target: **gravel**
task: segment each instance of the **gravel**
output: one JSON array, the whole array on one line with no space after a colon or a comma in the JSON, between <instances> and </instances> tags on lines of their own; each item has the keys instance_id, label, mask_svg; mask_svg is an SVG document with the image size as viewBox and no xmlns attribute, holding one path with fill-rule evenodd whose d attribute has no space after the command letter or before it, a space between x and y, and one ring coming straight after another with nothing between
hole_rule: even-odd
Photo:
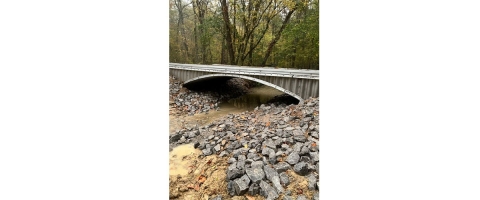
<instances>
[{"instance_id":1,"label":"gravel","mask_svg":"<svg viewBox=\"0 0 480 200\"><path fill-rule=\"evenodd\" d=\"M318 190L319 152L318 98L308 98L298 105L289 105L278 103L263 104L252 111L226 115L220 119L202 127L185 128L172 134L169 138L171 148L188 142L193 143L195 148L202 150L203 157L215 154L219 156L226 156L230 165L226 171L226 182L228 194L232 196L239 196L247 194L254 196L259 194L268 199L276 199L283 194L283 199L294 199L285 190L291 181L286 172L290 170L297 174L306 178L308 182L308 189L312 190L314 194L318 195ZM170 105L181 114L207 112L218 107L219 99L225 99L227 95L208 93L203 93L182 89L182 85L177 82L170 83L170 91L175 103ZM259 119L267 114L270 118L268 125ZM297 199L306 199L306 196L298 195ZM217 200L223 197L215 196Z\"/></svg>"}]
</instances>

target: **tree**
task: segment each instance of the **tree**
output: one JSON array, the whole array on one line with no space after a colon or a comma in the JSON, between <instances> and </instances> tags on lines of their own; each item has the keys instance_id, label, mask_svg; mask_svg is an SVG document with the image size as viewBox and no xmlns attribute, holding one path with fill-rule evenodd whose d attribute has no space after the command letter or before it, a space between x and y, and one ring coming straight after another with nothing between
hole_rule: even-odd
<instances>
[{"instance_id":1,"label":"tree","mask_svg":"<svg viewBox=\"0 0 480 200\"><path fill-rule=\"evenodd\" d=\"M223 64L258 66L273 65L277 67L318 68L318 0L266 0L262 1L242 0L170 0L170 58L171 62L190 63L225 63Z\"/></svg>"}]
</instances>

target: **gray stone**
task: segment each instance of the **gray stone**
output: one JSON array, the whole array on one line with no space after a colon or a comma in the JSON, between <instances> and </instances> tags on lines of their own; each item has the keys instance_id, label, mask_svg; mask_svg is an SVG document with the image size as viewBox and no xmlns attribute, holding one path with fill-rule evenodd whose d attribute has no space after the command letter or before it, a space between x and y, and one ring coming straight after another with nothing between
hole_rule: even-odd
<instances>
[{"instance_id":1,"label":"gray stone","mask_svg":"<svg viewBox=\"0 0 480 200\"><path fill-rule=\"evenodd\" d=\"M208 140L210 140L214 138L215 136L214 135L210 135L209 137L208 135Z\"/></svg>"},{"instance_id":2,"label":"gray stone","mask_svg":"<svg viewBox=\"0 0 480 200\"><path fill-rule=\"evenodd\" d=\"M313 161L314 163L319 161L319 156L318 152L310 152L309 155L311 159L312 163Z\"/></svg>"},{"instance_id":3,"label":"gray stone","mask_svg":"<svg viewBox=\"0 0 480 200\"><path fill-rule=\"evenodd\" d=\"M274 144L275 144L278 149L279 146L280 148L283 143L283 138L278 138L280 139L276 139L274 142Z\"/></svg>"},{"instance_id":4,"label":"gray stone","mask_svg":"<svg viewBox=\"0 0 480 200\"><path fill-rule=\"evenodd\" d=\"M208 142L207 144L206 142L205 149L207 149L211 150L212 148L212 144L211 146Z\"/></svg>"},{"instance_id":5,"label":"gray stone","mask_svg":"<svg viewBox=\"0 0 480 200\"><path fill-rule=\"evenodd\" d=\"M279 151L274 155L278 156L276 157L283 156L284 153L285 155L285 152L281 151Z\"/></svg>"},{"instance_id":6,"label":"gray stone","mask_svg":"<svg viewBox=\"0 0 480 200\"><path fill-rule=\"evenodd\" d=\"M294 171L298 174L304 176L308 174L309 172L308 166L307 163L306 163L302 161L302 162L297 163L293 168Z\"/></svg>"},{"instance_id":7,"label":"gray stone","mask_svg":"<svg viewBox=\"0 0 480 200\"><path fill-rule=\"evenodd\" d=\"M206 156L212 155L213 153L210 148L206 148L202 150L202 153Z\"/></svg>"},{"instance_id":8,"label":"gray stone","mask_svg":"<svg viewBox=\"0 0 480 200\"><path fill-rule=\"evenodd\" d=\"M284 134L282 129L276 129L276 133L275 134L280 137L283 137L283 133Z\"/></svg>"},{"instance_id":9,"label":"gray stone","mask_svg":"<svg viewBox=\"0 0 480 200\"><path fill-rule=\"evenodd\" d=\"M241 155L244 155L248 153L249 149L250 148L240 148L238 149Z\"/></svg>"},{"instance_id":10,"label":"gray stone","mask_svg":"<svg viewBox=\"0 0 480 200\"><path fill-rule=\"evenodd\" d=\"M275 151L271 149L272 148L266 147L262 149L262 155L266 156L270 154L270 152L274 151L273 152Z\"/></svg>"},{"instance_id":11,"label":"gray stone","mask_svg":"<svg viewBox=\"0 0 480 200\"><path fill-rule=\"evenodd\" d=\"M292 151L294 152L290 153L290 155L288 155L285 161L292 165L293 165L297 164L300 158L297 152L296 151Z\"/></svg>"},{"instance_id":12,"label":"gray stone","mask_svg":"<svg viewBox=\"0 0 480 200\"><path fill-rule=\"evenodd\" d=\"M231 152L232 151L235 149L233 147L235 146L230 142L229 144L225 145L225 149Z\"/></svg>"},{"instance_id":13,"label":"gray stone","mask_svg":"<svg viewBox=\"0 0 480 200\"><path fill-rule=\"evenodd\" d=\"M276 155L275 152L271 151L273 152L270 152L269 157L269 161L271 164L275 164L277 161Z\"/></svg>"},{"instance_id":14,"label":"gray stone","mask_svg":"<svg viewBox=\"0 0 480 200\"><path fill-rule=\"evenodd\" d=\"M252 196L254 196L260 193L259 192L260 189L257 183L252 183L249 188L248 194Z\"/></svg>"},{"instance_id":15,"label":"gray stone","mask_svg":"<svg viewBox=\"0 0 480 200\"><path fill-rule=\"evenodd\" d=\"M293 151L297 152L298 154L300 152L303 147L303 143L295 143L295 145L293 147Z\"/></svg>"},{"instance_id":16,"label":"gray stone","mask_svg":"<svg viewBox=\"0 0 480 200\"><path fill-rule=\"evenodd\" d=\"M219 155L221 157L227 156L228 153L226 151L222 151Z\"/></svg>"},{"instance_id":17,"label":"gray stone","mask_svg":"<svg viewBox=\"0 0 480 200\"><path fill-rule=\"evenodd\" d=\"M246 156L244 155L239 155L238 157L238 161L245 161L246 160Z\"/></svg>"},{"instance_id":18,"label":"gray stone","mask_svg":"<svg viewBox=\"0 0 480 200\"><path fill-rule=\"evenodd\" d=\"M194 138L196 136L195 132L190 132L188 135L189 138Z\"/></svg>"},{"instance_id":19,"label":"gray stone","mask_svg":"<svg viewBox=\"0 0 480 200\"><path fill-rule=\"evenodd\" d=\"M237 164L237 168L240 169L244 169L245 167L245 159L238 159Z\"/></svg>"},{"instance_id":20,"label":"gray stone","mask_svg":"<svg viewBox=\"0 0 480 200\"><path fill-rule=\"evenodd\" d=\"M242 147L241 143L237 141L234 141L232 144L234 149L238 149L238 148Z\"/></svg>"},{"instance_id":21,"label":"gray stone","mask_svg":"<svg viewBox=\"0 0 480 200\"><path fill-rule=\"evenodd\" d=\"M241 176L243 177L234 180L234 184L233 185L235 189L235 194L239 196L245 194L249 188L250 179L245 175Z\"/></svg>"},{"instance_id":22,"label":"gray stone","mask_svg":"<svg viewBox=\"0 0 480 200\"><path fill-rule=\"evenodd\" d=\"M299 151L299 155L302 155L300 156L306 155L310 152L309 148L308 148L304 146L303 146L300 152Z\"/></svg>"},{"instance_id":23,"label":"gray stone","mask_svg":"<svg viewBox=\"0 0 480 200\"><path fill-rule=\"evenodd\" d=\"M236 159L232 157L230 159L229 157L228 164L232 164L232 163L236 162Z\"/></svg>"},{"instance_id":24,"label":"gray stone","mask_svg":"<svg viewBox=\"0 0 480 200\"><path fill-rule=\"evenodd\" d=\"M315 186L317 182L317 181L316 177L312 174L311 174L306 177L308 182L308 189L311 190L315 190Z\"/></svg>"},{"instance_id":25,"label":"gray stone","mask_svg":"<svg viewBox=\"0 0 480 200\"><path fill-rule=\"evenodd\" d=\"M234 136L233 132L229 131L226 131L226 133L228 137L233 136Z\"/></svg>"},{"instance_id":26,"label":"gray stone","mask_svg":"<svg viewBox=\"0 0 480 200\"><path fill-rule=\"evenodd\" d=\"M294 136L299 135L303 135L303 132L299 130L293 130L293 132L292 132Z\"/></svg>"},{"instance_id":27,"label":"gray stone","mask_svg":"<svg viewBox=\"0 0 480 200\"><path fill-rule=\"evenodd\" d=\"M289 125L287 124L283 124L285 125L277 125L277 128L282 129L287 128L285 127L289 127Z\"/></svg>"},{"instance_id":28,"label":"gray stone","mask_svg":"<svg viewBox=\"0 0 480 200\"><path fill-rule=\"evenodd\" d=\"M268 140L264 142L264 144L267 148L268 147L272 149L276 149L277 147L278 146L274 144L276 143L272 141L274 140L269 139Z\"/></svg>"},{"instance_id":29,"label":"gray stone","mask_svg":"<svg viewBox=\"0 0 480 200\"><path fill-rule=\"evenodd\" d=\"M310 145L309 150L313 152L318 152L319 151L318 142L316 142L316 145Z\"/></svg>"},{"instance_id":30,"label":"gray stone","mask_svg":"<svg viewBox=\"0 0 480 200\"><path fill-rule=\"evenodd\" d=\"M226 169L231 170L237 169L236 165L237 167L237 163L235 162L231 164L230 164L228 168Z\"/></svg>"},{"instance_id":31,"label":"gray stone","mask_svg":"<svg viewBox=\"0 0 480 200\"><path fill-rule=\"evenodd\" d=\"M311 132L311 134L310 135L315 138L318 139L319 138L319 134L316 132Z\"/></svg>"},{"instance_id":32,"label":"gray stone","mask_svg":"<svg viewBox=\"0 0 480 200\"><path fill-rule=\"evenodd\" d=\"M280 162L275 165L274 166L274 167L277 172L277 173L281 173L287 171L289 169L291 169L291 167L288 163L284 162Z\"/></svg>"},{"instance_id":33,"label":"gray stone","mask_svg":"<svg viewBox=\"0 0 480 200\"><path fill-rule=\"evenodd\" d=\"M307 200L306 196L304 195L298 195L297 198L297 200Z\"/></svg>"},{"instance_id":34,"label":"gray stone","mask_svg":"<svg viewBox=\"0 0 480 200\"><path fill-rule=\"evenodd\" d=\"M200 144L197 140L194 144L194 148L198 148L200 145Z\"/></svg>"},{"instance_id":35,"label":"gray stone","mask_svg":"<svg viewBox=\"0 0 480 200\"><path fill-rule=\"evenodd\" d=\"M309 163L307 163L307 168L309 172L314 171L316 170L315 165L313 165Z\"/></svg>"},{"instance_id":36,"label":"gray stone","mask_svg":"<svg viewBox=\"0 0 480 200\"><path fill-rule=\"evenodd\" d=\"M302 142L304 142L308 139L303 135L295 135L294 138L295 141Z\"/></svg>"},{"instance_id":37,"label":"gray stone","mask_svg":"<svg viewBox=\"0 0 480 200\"><path fill-rule=\"evenodd\" d=\"M288 155L294 151L292 148L288 148L285 150L285 154Z\"/></svg>"},{"instance_id":38,"label":"gray stone","mask_svg":"<svg viewBox=\"0 0 480 200\"><path fill-rule=\"evenodd\" d=\"M264 140L267 136L267 134L263 133L261 135L262 140L263 138Z\"/></svg>"},{"instance_id":39,"label":"gray stone","mask_svg":"<svg viewBox=\"0 0 480 200\"><path fill-rule=\"evenodd\" d=\"M304 146L308 148L312 145L313 142L312 141L308 141L304 143Z\"/></svg>"},{"instance_id":40,"label":"gray stone","mask_svg":"<svg viewBox=\"0 0 480 200\"><path fill-rule=\"evenodd\" d=\"M262 162L263 160L264 165L268 165L269 163L266 157L262 157Z\"/></svg>"},{"instance_id":41,"label":"gray stone","mask_svg":"<svg viewBox=\"0 0 480 200\"><path fill-rule=\"evenodd\" d=\"M235 149L235 151L234 149L232 153L234 158L238 158L239 155L241 155L241 150L239 149Z\"/></svg>"},{"instance_id":42,"label":"gray stone","mask_svg":"<svg viewBox=\"0 0 480 200\"><path fill-rule=\"evenodd\" d=\"M209 199L211 200L222 200L222 195L219 195L214 198Z\"/></svg>"},{"instance_id":43,"label":"gray stone","mask_svg":"<svg viewBox=\"0 0 480 200\"><path fill-rule=\"evenodd\" d=\"M286 190L285 193L285 195L289 195L288 196L292 195L291 191L290 190Z\"/></svg>"},{"instance_id":44,"label":"gray stone","mask_svg":"<svg viewBox=\"0 0 480 200\"><path fill-rule=\"evenodd\" d=\"M228 133L224 132L219 132L217 133L218 137L222 138Z\"/></svg>"},{"instance_id":45,"label":"gray stone","mask_svg":"<svg viewBox=\"0 0 480 200\"><path fill-rule=\"evenodd\" d=\"M262 168L257 167L255 168L247 168L246 170L246 174L250 179L253 183L258 183L265 178L265 174Z\"/></svg>"},{"instance_id":46,"label":"gray stone","mask_svg":"<svg viewBox=\"0 0 480 200\"><path fill-rule=\"evenodd\" d=\"M291 131L295 129L292 127L288 127L283 130L287 131ZM287 121L286 119L285 121ZM289 121L289 120L288 119L288 121Z\"/></svg>"},{"instance_id":47,"label":"gray stone","mask_svg":"<svg viewBox=\"0 0 480 200\"><path fill-rule=\"evenodd\" d=\"M233 180L233 179L241 177L244 173L244 171L239 169L227 169L227 179L229 180Z\"/></svg>"},{"instance_id":48,"label":"gray stone","mask_svg":"<svg viewBox=\"0 0 480 200\"><path fill-rule=\"evenodd\" d=\"M286 139L286 143L290 144L294 144L294 142L293 138L289 138L291 137L287 138Z\"/></svg>"},{"instance_id":49,"label":"gray stone","mask_svg":"<svg viewBox=\"0 0 480 200\"><path fill-rule=\"evenodd\" d=\"M290 146L286 144L282 144L281 146L281 150L286 151L289 147Z\"/></svg>"},{"instance_id":50,"label":"gray stone","mask_svg":"<svg viewBox=\"0 0 480 200\"><path fill-rule=\"evenodd\" d=\"M170 143L173 143L178 141L182 136L181 134L175 134L171 136L170 139Z\"/></svg>"},{"instance_id":51,"label":"gray stone","mask_svg":"<svg viewBox=\"0 0 480 200\"><path fill-rule=\"evenodd\" d=\"M234 181L229 181L227 185L227 190L230 196L234 196L235 194L235 189L233 185L234 185Z\"/></svg>"},{"instance_id":52,"label":"gray stone","mask_svg":"<svg viewBox=\"0 0 480 200\"><path fill-rule=\"evenodd\" d=\"M278 176L278 174L276 170L271 167L267 165L265 165L264 164L263 169L265 173L266 179L270 180L271 182L272 177L277 176Z\"/></svg>"},{"instance_id":53,"label":"gray stone","mask_svg":"<svg viewBox=\"0 0 480 200\"><path fill-rule=\"evenodd\" d=\"M221 144L217 144L214 148L215 153L216 152L219 152L221 148L220 145Z\"/></svg>"},{"instance_id":54,"label":"gray stone","mask_svg":"<svg viewBox=\"0 0 480 200\"><path fill-rule=\"evenodd\" d=\"M315 192L313 195L313 200L319 200L319 196L318 192Z\"/></svg>"},{"instance_id":55,"label":"gray stone","mask_svg":"<svg viewBox=\"0 0 480 200\"><path fill-rule=\"evenodd\" d=\"M302 124L302 131L305 132L308 130L308 124L304 124L303 126Z\"/></svg>"},{"instance_id":56,"label":"gray stone","mask_svg":"<svg viewBox=\"0 0 480 200\"><path fill-rule=\"evenodd\" d=\"M266 198L269 199L277 199L279 196L275 189L267 183L265 181L261 181L259 185L260 187L260 194Z\"/></svg>"},{"instance_id":57,"label":"gray stone","mask_svg":"<svg viewBox=\"0 0 480 200\"><path fill-rule=\"evenodd\" d=\"M280 182L284 187L285 185L285 187L289 185L290 181L289 176L285 173L287 172L283 172L279 174Z\"/></svg>"},{"instance_id":58,"label":"gray stone","mask_svg":"<svg viewBox=\"0 0 480 200\"><path fill-rule=\"evenodd\" d=\"M283 200L294 200L293 197L285 195L283 198Z\"/></svg>"},{"instance_id":59,"label":"gray stone","mask_svg":"<svg viewBox=\"0 0 480 200\"><path fill-rule=\"evenodd\" d=\"M183 143L187 140L186 139L183 135L178 142L179 143Z\"/></svg>"},{"instance_id":60,"label":"gray stone","mask_svg":"<svg viewBox=\"0 0 480 200\"><path fill-rule=\"evenodd\" d=\"M307 156L301 156L300 159L300 161L307 162L307 163L310 162L310 158Z\"/></svg>"},{"instance_id":61,"label":"gray stone","mask_svg":"<svg viewBox=\"0 0 480 200\"><path fill-rule=\"evenodd\" d=\"M271 182L272 182L274 188L276 189L277 193L281 194L282 193L284 192L284 188L282 186L280 182L280 180L279 176L275 176L271 178Z\"/></svg>"},{"instance_id":62,"label":"gray stone","mask_svg":"<svg viewBox=\"0 0 480 200\"><path fill-rule=\"evenodd\" d=\"M263 170L263 167L264 165L262 161L255 161L251 163L251 167L254 168L259 168Z\"/></svg>"}]
</instances>

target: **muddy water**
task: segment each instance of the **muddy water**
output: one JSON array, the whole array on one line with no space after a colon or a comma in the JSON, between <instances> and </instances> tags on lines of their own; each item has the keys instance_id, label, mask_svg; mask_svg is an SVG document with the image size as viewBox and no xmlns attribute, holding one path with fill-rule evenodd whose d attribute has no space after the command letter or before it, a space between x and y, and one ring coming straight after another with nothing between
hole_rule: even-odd
<instances>
[{"instance_id":1,"label":"muddy water","mask_svg":"<svg viewBox=\"0 0 480 200\"><path fill-rule=\"evenodd\" d=\"M251 88L247 94L234 99L232 99L227 102L223 102L220 106L221 109L230 108L235 108L244 111L248 110L252 110L256 107L267 102L267 101L271 99L275 96L283 94L284 93L271 87L265 86L259 86L257 87Z\"/></svg>"},{"instance_id":2,"label":"muddy water","mask_svg":"<svg viewBox=\"0 0 480 200\"><path fill-rule=\"evenodd\" d=\"M202 152L201 151L197 149L194 148L193 144L188 144L186 145L181 145L175 148L170 152L169 159L170 166L169 173L171 175L187 175L189 171L189 166L187 165L189 161L186 156L198 155Z\"/></svg>"},{"instance_id":3,"label":"muddy water","mask_svg":"<svg viewBox=\"0 0 480 200\"><path fill-rule=\"evenodd\" d=\"M190 116L170 116L170 133L189 125L194 125L203 126L216 120L224 116L229 114L240 113L246 111L252 110L256 107L267 102L275 96L283 94L283 92L267 86L262 85L250 89L248 93L244 95L239 97L219 104L219 110L217 111L212 110L207 114L203 113Z\"/></svg>"}]
</instances>

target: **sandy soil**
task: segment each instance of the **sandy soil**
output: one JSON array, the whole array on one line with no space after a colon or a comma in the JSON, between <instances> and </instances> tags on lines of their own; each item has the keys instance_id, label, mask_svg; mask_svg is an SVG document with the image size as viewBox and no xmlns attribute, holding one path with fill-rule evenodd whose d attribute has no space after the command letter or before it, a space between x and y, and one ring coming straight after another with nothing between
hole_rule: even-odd
<instances>
[{"instance_id":1,"label":"sandy soil","mask_svg":"<svg viewBox=\"0 0 480 200\"><path fill-rule=\"evenodd\" d=\"M264 200L265 198L259 195L253 196L246 195L233 197L228 194L226 186L226 169L228 168L227 157L221 158L215 155L204 157L199 150L193 148L192 144L178 146L171 151L169 160L170 164L169 189L169 195L170 199L187 200L208 200L222 194L222 199L229 200ZM306 178L295 174L291 169L287 171L291 183L284 189L292 191L291 195L295 200L298 195L302 194L308 197L310 200L313 194L312 191L308 190ZM279 199L283 199L283 195L280 195Z\"/></svg>"}]
</instances>

